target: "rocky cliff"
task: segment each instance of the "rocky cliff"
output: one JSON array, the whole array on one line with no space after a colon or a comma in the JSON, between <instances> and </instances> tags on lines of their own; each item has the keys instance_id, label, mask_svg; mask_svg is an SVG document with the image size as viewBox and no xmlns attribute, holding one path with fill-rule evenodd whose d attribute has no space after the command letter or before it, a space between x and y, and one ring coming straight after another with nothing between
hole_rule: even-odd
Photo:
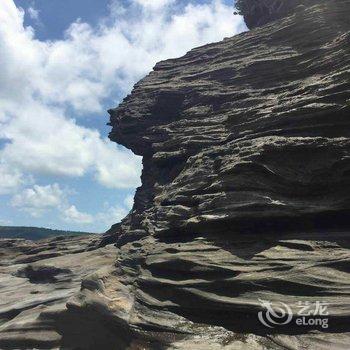
<instances>
[{"instance_id":1,"label":"rocky cliff","mask_svg":"<svg viewBox=\"0 0 350 350\"><path fill-rule=\"evenodd\" d=\"M115 252L114 264L103 258L105 267L84 278L81 290L53 312L49 309L35 313L36 317L26 318L24 313L6 313L0 331L0 349L28 349L28 339L39 348L92 349L348 349L350 341L350 127L350 0L321 0L294 9L277 19L273 17L263 26L217 43L194 49L183 57L158 63L152 72L135 86L133 91L118 108L110 110L112 130L110 138L143 157L142 186L137 190L133 210L122 222L111 229L100 244L91 244L87 255ZM317 315L327 320L327 328L309 321L316 315L308 314L301 326L296 322L303 305L327 305L327 309ZM15 267L14 278L27 277L29 284L32 269ZM56 336L49 347L41 338L48 330ZM266 311L267 303L287 307L287 314L281 309ZM259 314L275 317L266 326L258 319ZM100 247L116 241L116 246Z\"/></svg>"}]
</instances>

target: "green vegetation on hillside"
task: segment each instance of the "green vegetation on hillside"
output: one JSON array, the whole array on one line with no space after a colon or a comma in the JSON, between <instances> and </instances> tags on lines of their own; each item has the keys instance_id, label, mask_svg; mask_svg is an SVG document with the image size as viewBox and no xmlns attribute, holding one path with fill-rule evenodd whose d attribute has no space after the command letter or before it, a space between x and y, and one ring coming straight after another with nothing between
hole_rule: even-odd
<instances>
[{"instance_id":1,"label":"green vegetation on hillside","mask_svg":"<svg viewBox=\"0 0 350 350\"><path fill-rule=\"evenodd\" d=\"M53 230L45 228L31 227L26 227L4 226L0 226L0 238L22 238L30 240L38 240L58 236L66 236L83 235L92 234L85 232L66 231L60 230Z\"/></svg>"}]
</instances>

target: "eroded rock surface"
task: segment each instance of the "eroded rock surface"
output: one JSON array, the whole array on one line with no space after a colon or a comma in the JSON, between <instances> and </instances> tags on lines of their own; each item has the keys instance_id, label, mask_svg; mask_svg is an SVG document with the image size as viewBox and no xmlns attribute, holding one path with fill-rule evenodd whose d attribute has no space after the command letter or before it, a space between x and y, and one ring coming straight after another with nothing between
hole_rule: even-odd
<instances>
[{"instance_id":1,"label":"eroded rock surface","mask_svg":"<svg viewBox=\"0 0 350 350\"><path fill-rule=\"evenodd\" d=\"M65 315L67 310L66 303L70 298L78 293L85 278L111 266L115 260L116 250L113 245L98 248L101 238L97 235L77 237L59 237L35 242L18 239L8 239L0 240L0 254L1 258L0 271L0 349L59 349L64 341L65 327L71 328L76 331L82 321L79 321L74 327L74 317L67 319ZM83 332L79 336L84 337Z\"/></svg>"},{"instance_id":2,"label":"eroded rock surface","mask_svg":"<svg viewBox=\"0 0 350 350\"><path fill-rule=\"evenodd\" d=\"M115 261L98 272L84 279L81 291L73 296L58 313L38 311L41 327L45 328L49 319L60 349L309 349L348 349L350 342L350 211L350 0L321 0L311 6L306 6L264 26L217 43L194 49L181 58L158 63L152 73L137 84L132 92L117 109L111 110L112 140L124 145L143 157L142 185L137 191L132 212L119 224L114 226L103 239L104 244L116 241ZM293 313L293 320L297 317L300 302L327 303L329 327L297 326L294 322L268 329L260 323L257 316L264 308L259 300L288 303ZM5 343L8 349L29 349L15 341L21 329L15 318L0 328L0 346ZM115 248L108 246L83 253L87 260L95 254L110 254ZM62 255L60 268L74 271ZM46 348L35 336L31 337L36 348ZM11 342L3 343L8 338L12 328L15 335ZM23 312L16 317L27 326Z\"/></svg>"}]
</instances>

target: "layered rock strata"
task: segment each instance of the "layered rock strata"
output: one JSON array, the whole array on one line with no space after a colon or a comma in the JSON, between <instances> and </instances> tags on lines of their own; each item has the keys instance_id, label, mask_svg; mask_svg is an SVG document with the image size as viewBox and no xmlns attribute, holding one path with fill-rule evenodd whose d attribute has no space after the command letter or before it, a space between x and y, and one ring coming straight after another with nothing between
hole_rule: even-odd
<instances>
[{"instance_id":1,"label":"layered rock strata","mask_svg":"<svg viewBox=\"0 0 350 350\"><path fill-rule=\"evenodd\" d=\"M101 239L98 235L76 237L58 237L36 242L19 239L6 239L0 240L0 349L71 349L65 345L66 333L75 332L77 337L86 338L85 332L78 333L81 325L88 322L88 316L67 316L67 301L86 287L81 281L88 276L98 274L109 269L115 260L116 250L114 246L98 247Z\"/></svg>"},{"instance_id":2,"label":"layered rock strata","mask_svg":"<svg viewBox=\"0 0 350 350\"><path fill-rule=\"evenodd\" d=\"M138 83L119 107L110 111L112 130L110 138L143 157L142 186L137 190L133 210L121 223L111 228L101 245L116 242L116 261L93 275L84 277L81 291L68 301L64 311L39 314L40 323L27 321L22 313L6 321L0 329L0 349L28 349L16 341L22 323L24 336L30 327L46 329L49 321L62 349L347 349L350 342L350 212L350 0L321 0L289 12L284 16L246 33L192 50L183 57L158 63L150 74ZM258 319L259 312L266 314L264 302L285 303L291 308L292 318L288 324L266 327ZM296 325L300 304L327 304L328 329L317 325ZM20 267L13 278L41 276L40 269ZM114 249L113 245L96 249L85 254L107 254ZM71 267L63 265L50 277L57 280ZM45 348L42 342L32 336L36 348ZM9 341L11 329L17 335Z\"/></svg>"}]
</instances>

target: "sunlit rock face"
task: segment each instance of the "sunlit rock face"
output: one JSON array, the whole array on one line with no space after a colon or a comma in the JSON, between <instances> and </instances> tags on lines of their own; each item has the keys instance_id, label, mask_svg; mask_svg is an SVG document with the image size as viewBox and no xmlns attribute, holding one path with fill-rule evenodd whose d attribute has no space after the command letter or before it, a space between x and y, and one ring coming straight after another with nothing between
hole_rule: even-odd
<instances>
[{"instance_id":1,"label":"sunlit rock face","mask_svg":"<svg viewBox=\"0 0 350 350\"><path fill-rule=\"evenodd\" d=\"M122 144L143 157L142 185L137 191L133 210L121 223L112 227L100 245L116 241L115 259L111 265L106 258L115 248L92 245L90 254L103 255L103 264L94 258L91 263L98 271L84 279L80 290L57 312L50 310L34 321L19 313L14 320L10 316L0 330L0 349L28 349L18 339L30 339L35 348L45 348L42 332L40 340L37 330L54 332L56 348L69 349L280 349L347 349L350 342L350 211L350 0L324 0L298 10L249 32L192 50L183 57L158 63L152 72L137 84L132 92L118 108L111 110L111 140ZM328 329L317 325L296 325L300 303L328 303ZM284 303L290 308L292 320L282 325L264 326L258 319L259 312L265 312L264 302ZM40 273L48 263L41 269L12 268L18 278L34 276L42 280ZM76 270L58 263L51 277L58 281Z\"/></svg>"}]
</instances>

